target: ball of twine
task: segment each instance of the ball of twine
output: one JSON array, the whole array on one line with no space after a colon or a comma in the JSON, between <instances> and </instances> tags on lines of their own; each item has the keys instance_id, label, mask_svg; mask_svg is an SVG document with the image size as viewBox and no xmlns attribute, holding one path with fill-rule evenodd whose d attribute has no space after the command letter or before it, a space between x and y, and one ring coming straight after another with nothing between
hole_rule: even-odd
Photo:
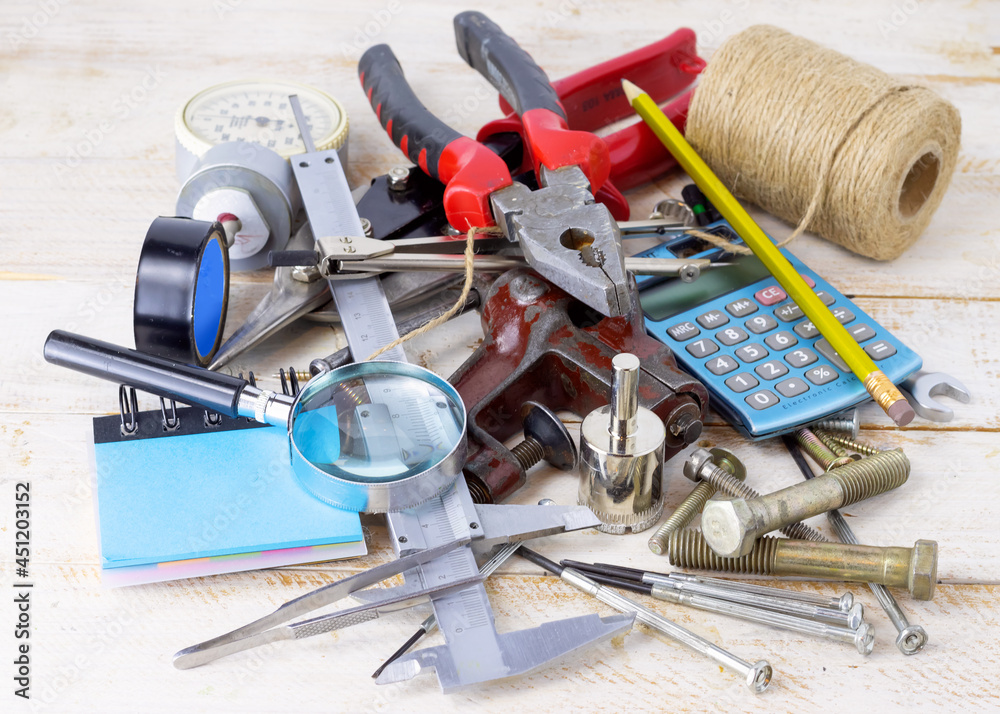
<instances>
[{"instance_id":1,"label":"ball of twine","mask_svg":"<svg viewBox=\"0 0 1000 714\"><path fill-rule=\"evenodd\" d=\"M770 25L753 26L727 40L710 60L692 100L685 131L689 141L733 193L798 226L786 243L807 228L855 253L882 260L897 258L923 232L941 201L955 167L962 125L957 109L929 89L905 83L877 69Z\"/></svg>"}]
</instances>

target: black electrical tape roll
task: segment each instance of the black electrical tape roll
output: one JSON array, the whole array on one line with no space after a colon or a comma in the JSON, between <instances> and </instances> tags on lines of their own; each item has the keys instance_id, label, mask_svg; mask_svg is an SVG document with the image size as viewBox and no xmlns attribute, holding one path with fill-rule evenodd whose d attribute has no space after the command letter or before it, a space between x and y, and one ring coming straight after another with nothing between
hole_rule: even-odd
<instances>
[{"instance_id":1,"label":"black electrical tape roll","mask_svg":"<svg viewBox=\"0 0 1000 714\"><path fill-rule=\"evenodd\" d=\"M154 220L146 234L137 268L133 315L135 344L139 351L198 366L206 366L221 346L228 304L229 278L229 258L225 235L222 224L177 217L159 217Z\"/></svg>"}]
</instances>

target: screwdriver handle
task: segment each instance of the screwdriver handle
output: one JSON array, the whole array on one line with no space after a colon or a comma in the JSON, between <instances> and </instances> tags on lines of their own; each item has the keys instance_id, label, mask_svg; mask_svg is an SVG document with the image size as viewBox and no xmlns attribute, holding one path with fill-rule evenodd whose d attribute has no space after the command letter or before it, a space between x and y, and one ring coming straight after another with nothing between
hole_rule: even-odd
<instances>
[{"instance_id":1,"label":"screwdriver handle","mask_svg":"<svg viewBox=\"0 0 1000 714\"><path fill-rule=\"evenodd\" d=\"M44 357L47 362L103 379L131 386L156 395L190 404L198 404L232 417L239 416L238 409L240 395L249 384L245 380L151 355L65 331L55 330L46 339L43 350Z\"/></svg>"},{"instance_id":2,"label":"screwdriver handle","mask_svg":"<svg viewBox=\"0 0 1000 714\"><path fill-rule=\"evenodd\" d=\"M395 145L426 173L445 184L444 205L447 217L452 226L459 230L494 225L489 199L490 193L513 183L506 162L485 146L451 128L431 113L419 100L406 80L398 60L387 44L370 47L359 60L359 74L363 88L381 124Z\"/></svg>"},{"instance_id":3,"label":"screwdriver handle","mask_svg":"<svg viewBox=\"0 0 1000 714\"><path fill-rule=\"evenodd\" d=\"M556 92L545 73L521 47L497 25L481 12L467 11L457 15L454 20L457 47L462 58L489 81L520 116L536 174L542 165L551 170L578 165L590 181L592 193L598 191L607 179L611 168L609 151L604 141L590 132L569 130L566 114Z\"/></svg>"}]
</instances>

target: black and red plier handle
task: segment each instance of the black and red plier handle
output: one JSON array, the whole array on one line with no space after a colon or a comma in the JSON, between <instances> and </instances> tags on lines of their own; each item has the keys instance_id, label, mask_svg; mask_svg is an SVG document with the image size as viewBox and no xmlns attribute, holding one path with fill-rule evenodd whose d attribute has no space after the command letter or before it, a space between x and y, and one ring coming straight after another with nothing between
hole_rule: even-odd
<instances>
[{"instance_id":1,"label":"black and red plier handle","mask_svg":"<svg viewBox=\"0 0 1000 714\"><path fill-rule=\"evenodd\" d=\"M421 104L406 81L397 59L387 45L376 45L364 53L358 66L363 86L380 122L396 145L424 171L446 184L443 203L450 223L458 229L494 224L488 195L513 183L506 165L492 151L444 124ZM607 143L586 130L572 130L558 95L544 73L514 41L480 12L463 12L454 19L459 53L497 87L521 117L514 128L523 136L527 157L536 171L543 164L551 170L574 165L582 168L596 194L605 183L613 167ZM660 97L688 85L704 64L694 53L692 31L685 30L683 35L669 38L574 76L566 86L567 94L580 102L573 104L576 118L589 129L625 116L629 108L616 86L622 75L646 82ZM620 158L632 157L630 170L654 175L669 167L669 159L657 151L653 161L638 159L640 142L643 148L654 146L631 127L618 145ZM651 83L634 73L667 50L668 44L675 70L667 80ZM627 217L627 204L610 184L602 193L618 204L617 218ZM680 101L672 119L686 115L686 101ZM604 99L587 90L592 87L599 89ZM618 63L629 65L618 75Z\"/></svg>"}]
</instances>

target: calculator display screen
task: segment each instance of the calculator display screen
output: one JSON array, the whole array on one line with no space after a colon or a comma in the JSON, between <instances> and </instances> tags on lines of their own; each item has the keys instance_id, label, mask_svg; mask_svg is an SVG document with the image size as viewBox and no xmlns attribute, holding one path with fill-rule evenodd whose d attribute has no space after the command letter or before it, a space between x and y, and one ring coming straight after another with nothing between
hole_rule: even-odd
<instances>
[{"instance_id":1,"label":"calculator display screen","mask_svg":"<svg viewBox=\"0 0 1000 714\"><path fill-rule=\"evenodd\" d=\"M640 291L640 303L643 310L649 318L655 321L661 321L726 294L752 284L770 275L767 269L755 255L728 255L725 261L731 265L703 271L698 279L690 283L686 283L676 278L662 282Z\"/></svg>"}]
</instances>

